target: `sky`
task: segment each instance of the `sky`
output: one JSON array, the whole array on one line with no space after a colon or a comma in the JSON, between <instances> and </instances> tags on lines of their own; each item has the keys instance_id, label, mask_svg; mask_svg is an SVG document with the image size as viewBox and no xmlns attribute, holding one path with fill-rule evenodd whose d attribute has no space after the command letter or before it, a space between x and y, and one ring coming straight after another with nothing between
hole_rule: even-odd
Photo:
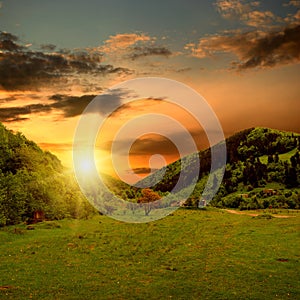
<instances>
[{"instance_id":1,"label":"sky","mask_svg":"<svg viewBox=\"0 0 300 300\"><path fill-rule=\"evenodd\" d=\"M226 136L252 126L263 126L289 131L300 132L299 112L300 78L300 1L293 0L277 1L217 0L213 1L183 0L146 1L130 0L43 1L39 0L2 0L0 4L0 121L8 128L22 133L39 144L44 149L49 150L58 156L66 167L72 168L72 145L79 118L87 105L98 95L127 80L148 77L160 77L175 80L190 87L203 96L216 114ZM168 114L187 128L199 149L207 148L208 140L200 123L192 117L193 111L188 112L163 100L165 96L163 91L160 97L147 97L126 105L123 100L124 94L118 95L122 108L109 116L100 131L97 139L95 156L101 172L113 174L110 154L112 141L120 128L132 118L152 113ZM131 169L123 169L130 182L132 173L144 176L149 172L177 159L179 155L170 138L179 133L166 123L153 122L155 127L166 127L166 136L150 133L135 138L129 157ZM164 159L158 158L149 166L149 160L153 154L162 154ZM195 100L195 111L198 104Z\"/></svg>"}]
</instances>

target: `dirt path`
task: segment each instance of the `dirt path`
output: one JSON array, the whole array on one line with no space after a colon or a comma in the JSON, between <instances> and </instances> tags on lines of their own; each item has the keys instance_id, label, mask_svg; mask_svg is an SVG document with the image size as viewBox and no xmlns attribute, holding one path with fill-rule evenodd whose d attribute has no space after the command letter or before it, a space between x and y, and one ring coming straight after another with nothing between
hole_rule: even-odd
<instances>
[{"instance_id":1,"label":"dirt path","mask_svg":"<svg viewBox=\"0 0 300 300\"><path fill-rule=\"evenodd\" d=\"M225 209L225 211L229 212L229 213L241 215L246 215L255 217L259 215L258 213L250 213L238 211L235 210ZM292 218L297 216L292 216L280 215L276 215L272 214L272 217L279 218Z\"/></svg>"}]
</instances>

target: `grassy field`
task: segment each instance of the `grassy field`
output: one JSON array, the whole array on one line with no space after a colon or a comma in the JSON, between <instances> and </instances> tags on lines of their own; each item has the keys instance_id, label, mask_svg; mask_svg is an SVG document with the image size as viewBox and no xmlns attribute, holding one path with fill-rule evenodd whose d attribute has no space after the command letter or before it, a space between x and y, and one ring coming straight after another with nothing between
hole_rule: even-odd
<instances>
[{"instance_id":1,"label":"grassy field","mask_svg":"<svg viewBox=\"0 0 300 300\"><path fill-rule=\"evenodd\" d=\"M299 268L300 252L299 241L300 213L289 213L290 218L270 218L232 214L219 210L188 210L180 209L173 214L159 221L143 224L133 224L118 222L104 216L100 216L90 220L64 220L57 222L47 222L34 225L35 230L26 230L26 225L8 227L0 229L0 299L300 299Z\"/></svg>"},{"instance_id":2,"label":"grassy field","mask_svg":"<svg viewBox=\"0 0 300 300\"><path fill-rule=\"evenodd\" d=\"M289 161L292 156L296 154L297 150L297 148L294 148L294 149L288 152L281 154L279 154L279 160L283 162L285 161ZM261 163L267 164L268 160L268 156L266 155L262 156L260 158Z\"/></svg>"}]
</instances>

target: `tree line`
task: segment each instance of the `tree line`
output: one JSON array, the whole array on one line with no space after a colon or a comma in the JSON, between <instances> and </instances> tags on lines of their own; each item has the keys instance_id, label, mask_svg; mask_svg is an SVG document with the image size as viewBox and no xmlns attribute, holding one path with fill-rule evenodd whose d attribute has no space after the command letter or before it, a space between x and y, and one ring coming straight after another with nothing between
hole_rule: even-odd
<instances>
[{"instance_id":1,"label":"tree line","mask_svg":"<svg viewBox=\"0 0 300 300\"><path fill-rule=\"evenodd\" d=\"M59 219L67 217L78 218L87 216L94 212L93 208L82 195L75 180L72 176L65 173L62 164L54 155L47 151L44 151L33 142L28 140L25 136L20 133L15 133L5 128L0 122L0 226L15 224L21 222L27 222L32 219L35 211L42 210L47 219Z\"/></svg>"}]
</instances>

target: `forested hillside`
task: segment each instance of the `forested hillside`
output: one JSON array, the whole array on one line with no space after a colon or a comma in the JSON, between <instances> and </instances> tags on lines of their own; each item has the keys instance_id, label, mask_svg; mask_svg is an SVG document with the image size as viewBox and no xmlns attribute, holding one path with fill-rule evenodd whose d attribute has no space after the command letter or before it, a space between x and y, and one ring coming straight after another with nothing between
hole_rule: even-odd
<instances>
[{"instance_id":1,"label":"forested hillside","mask_svg":"<svg viewBox=\"0 0 300 300\"><path fill-rule=\"evenodd\" d=\"M232 207L244 209L249 207L256 208L276 207L299 208L300 204L300 198L298 194L298 190L300 181L300 139L299 134L279 131L267 128L251 128L240 132L226 139L227 157L226 169L222 183L218 192L211 203L211 205L222 207ZM200 170L199 179L193 193L187 201L186 205L196 206L200 198L207 180L207 176L210 171L211 165L210 149L208 149L188 156L182 159L189 162L187 169L193 168L193 163L195 155L199 155L201 169ZM152 182L156 182L163 172L165 172L162 180L153 187L154 190L165 192L171 191L176 184L181 171L181 160L178 160L144 179L142 182L151 185ZM219 175L217 170L213 170L214 175L217 179ZM265 191L268 188L273 190L272 194ZM188 177L186 183L188 186Z\"/></svg>"},{"instance_id":2,"label":"forested hillside","mask_svg":"<svg viewBox=\"0 0 300 300\"><path fill-rule=\"evenodd\" d=\"M34 216L34 212L39 211L48 219L60 219L66 217L80 217L85 216L94 210L81 194L77 185L72 176L66 175L60 161L52 154L39 148L34 142L30 141L20 133L14 133L8 130L0 123L0 226L14 224L23 221L30 221Z\"/></svg>"},{"instance_id":3,"label":"forested hillside","mask_svg":"<svg viewBox=\"0 0 300 300\"><path fill-rule=\"evenodd\" d=\"M230 207L242 209L269 208L267 207L294 208L300 208L300 157L299 152L300 142L299 134L283 132L276 130L264 128L251 128L238 133L226 139L227 161L225 173L220 188L210 204L217 207ZM80 191L74 178L66 173L60 161L52 154L39 148L34 142L28 140L20 133L13 133L0 124L0 226L33 221L36 212L42 212L43 217L50 220L54 219L87 217L96 212ZM200 157L200 174L194 190L185 203L186 206L198 206L211 166L211 150L207 149L198 153L194 153L165 167L144 179L142 183L157 192L157 197L166 195L173 189L177 182L180 174L184 175L185 187L191 184L190 172L196 165L196 156ZM128 206L131 210L131 202L140 202L142 195L142 189L130 186L108 175L103 175L103 179L113 193L128 201ZM215 179L213 184L221 179L218 167L213 172ZM107 203L102 212L110 214L113 208ZM220 145L215 145L216 154ZM96 196L101 197L101 190ZM184 165L183 170L180 163Z\"/></svg>"}]
</instances>

